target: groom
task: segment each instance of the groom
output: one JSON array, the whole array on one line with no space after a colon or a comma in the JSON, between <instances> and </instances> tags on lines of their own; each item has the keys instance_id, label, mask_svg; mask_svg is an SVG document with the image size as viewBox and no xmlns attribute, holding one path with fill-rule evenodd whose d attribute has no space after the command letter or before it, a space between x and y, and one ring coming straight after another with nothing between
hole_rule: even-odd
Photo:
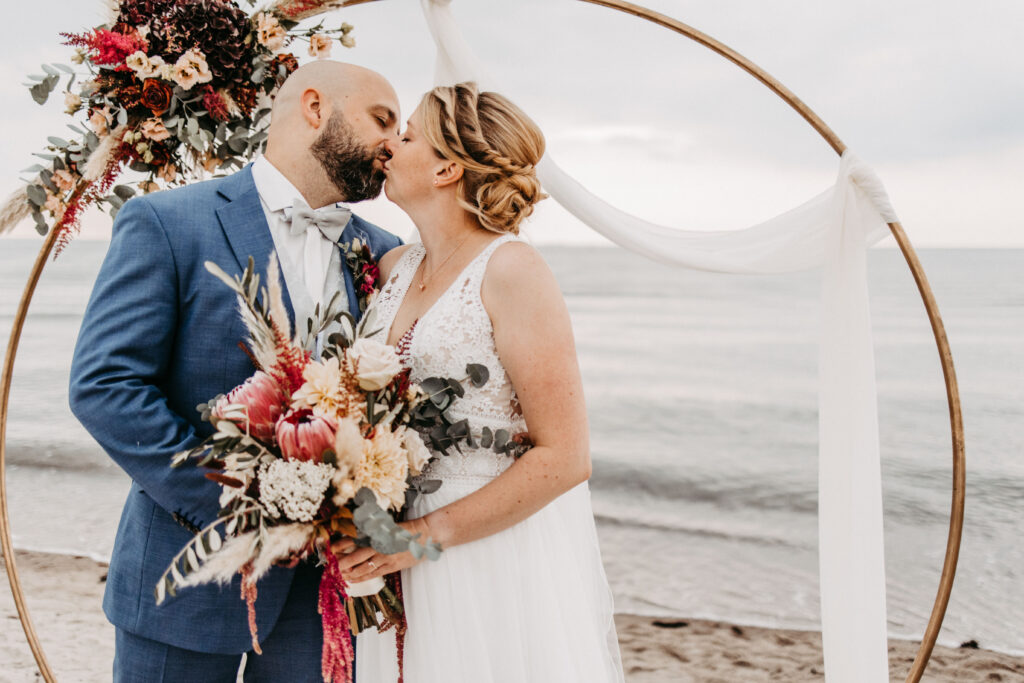
<instances>
[{"instance_id":1,"label":"groom","mask_svg":"<svg viewBox=\"0 0 1024 683\"><path fill-rule=\"evenodd\" d=\"M201 420L196 406L241 384L255 369L238 343L246 336L232 292L204 270L204 261L211 260L230 273L241 273L251 255L265 283L267 259L275 249L281 265L290 316L301 324L336 291L346 291L351 314L360 315L356 293L340 245L358 237L366 242L377 259L401 240L334 205L338 202L358 202L380 194L387 145L397 136L399 106L392 86L375 71L323 60L298 69L283 85L275 101L265 156L233 175L128 201L115 219L112 240L84 317L71 369L70 400L73 413L133 481L118 528L104 596L104 612L116 628L114 681L234 681L243 654L251 649L246 607L237 579L228 586L205 585L186 589L159 607L153 594L159 578L196 530L217 518L219 487L194 465L170 468L171 455L196 445L213 430ZM256 618L263 655L247 657L245 681L320 681L322 631L317 610L318 569L305 562L294 569L276 568L259 582Z\"/></svg>"}]
</instances>

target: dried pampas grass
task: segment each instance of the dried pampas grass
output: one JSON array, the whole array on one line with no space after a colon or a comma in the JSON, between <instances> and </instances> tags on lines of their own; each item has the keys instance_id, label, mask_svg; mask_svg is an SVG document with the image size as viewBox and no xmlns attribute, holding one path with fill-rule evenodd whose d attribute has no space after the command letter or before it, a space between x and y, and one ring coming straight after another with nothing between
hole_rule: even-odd
<instances>
[{"instance_id":1,"label":"dried pampas grass","mask_svg":"<svg viewBox=\"0 0 1024 683\"><path fill-rule=\"evenodd\" d=\"M274 2L264 11L269 12L277 12L291 20L298 21L345 6L345 0L279 0Z\"/></svg>"},{"instance_id":2,"label":"dried pampas grass","mask_svg":"<svg viewBox=\"0 0 1024 683\"><path fill-rule=\"evenodd\" d=\"M101 143L90 156L83 172L83 179L90 183L95 181L104 175L112 162L116 150L120 145L127 128L124 126L120 126L102 139Z\"/></svg>"},{"instance_id":3,"label":"dried pampas grass","mask_svg":"<svg viewBox=\"0 0 1024 683\"><path fill-rule=\"evenodd\" d=\"M21 187L10 195L6 201L0 209L0 235L12 229L19 223L30 215L32 211L25 187Z\"/></svg>"}]
</instances>

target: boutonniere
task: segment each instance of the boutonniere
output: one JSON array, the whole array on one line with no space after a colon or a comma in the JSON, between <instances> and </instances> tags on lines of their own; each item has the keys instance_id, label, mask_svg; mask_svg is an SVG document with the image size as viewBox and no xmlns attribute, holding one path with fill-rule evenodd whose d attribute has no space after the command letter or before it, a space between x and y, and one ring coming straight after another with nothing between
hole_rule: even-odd
<instances>
[{"instance_id":1,"label":"boutonniere","mask_svg":"<svg viewBox=\"0 0 1024 683\"><path fill-rule=\"evenodd\" d=\"M377 292L380 275L378 265L367 243L357 237L350 242L341 245L345 252L345 261L352 275L353 283L357 297L360 312L364 312L372 296Z\"/></svg>"}]
</instances>

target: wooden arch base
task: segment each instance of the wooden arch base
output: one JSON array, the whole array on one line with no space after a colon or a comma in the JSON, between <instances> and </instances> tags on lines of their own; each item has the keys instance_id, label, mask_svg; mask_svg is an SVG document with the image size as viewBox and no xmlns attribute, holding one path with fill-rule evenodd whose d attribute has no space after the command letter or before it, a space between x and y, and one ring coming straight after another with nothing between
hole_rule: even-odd
<instances>
[{"instance_id":1,"label":"wooden arch base","mask_svg":"<svg viewBox=\"0 0 1024 683\"><path fill-rule=\"evenodd\" d=\"M906 678L906 683L917 683L921 679L937 639L948 604L955 576L964 521L965 491L965 444L959 392L950 348L938 307L923 268L900 223L894 222L888 224L913 275L926 310L937 346L945 382L951 427L953 464L951 514L944 563L932 612L914 662ZM30 303L43 269L56 242L56 231L52 229L38 255L19 303L6 352L0 386L0 538L7 575L24 631L41 674L47 683L53 683L55 679L37 636L25 603L15 563L7 506L5 460L7 423L10 387L18 345ZM683 35L719 54L749 73L792 107L841 155L846 147L824 121L786 87L751 61L720 42L684 23L638 5L618 0L580 0L638 17ZM378 0L348 0L337 5L344 8Z\"/></svg>"}]
</instances>

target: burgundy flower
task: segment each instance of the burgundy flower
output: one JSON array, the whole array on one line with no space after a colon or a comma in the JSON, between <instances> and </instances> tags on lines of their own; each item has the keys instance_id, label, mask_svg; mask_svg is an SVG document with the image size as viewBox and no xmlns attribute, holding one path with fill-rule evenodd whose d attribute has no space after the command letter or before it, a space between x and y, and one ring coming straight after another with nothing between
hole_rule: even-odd
<instances>
[{"instance_id":1,"label":"burgundy flower","mask_svg":"<svg viewBox=\"0 0 1024 683\"><path fill-rule=\"evenodd\" d=\"M226 103L222 97L212 86L206 85L203 90L203 103L204 107L213 120L220 122L227 121L230 117Z\"/></svg>"},{"instance_id":2,"label":"burgundy flower","mask_svg":"<svg viewBox=\"0 0 1024 683\"><path fill-rule=\"evenodd\" d=\"M149 148L152 158L149 164L155 167L162 167L169 163L171 157L170 152L164 143L160 142L150 142L150 148Z\"/></svg>"},{"instance_id":3,"label":"burgundy flower","mask_svg":"<svg viewBox=\"0 0 1024 683\"><path fill-rule=\"evenodd\" d=\"M257 371L254 375L217 402L212 411L215 416L223 419L228 405L232 404L245 406L248 418L232 419L243 431L248 427L249 434L258 440L268 442L274 437L276 423L284 411L284 397L276 381L264 371Z\"/></svg>"},{"instance_id":4,"label":"burgundy flower","mask_svg":"<svg viewBox=\"0 0 1024 683\"><path fill-rule=\"evenodd\" d=\"M138 107L142 104L142 89L138 84L132 83L118 87L115 92L115 99L123 106L127 109L132 109Z\"/></svg>"},{"instance_id":5,"label":"burgundy flower","mask_svg":"<svg viewBox=\"0 0 1024 683\"><path fill-rule=\"evenodd\" d=\"M142 90L141 104L150 109L155 116L162 114L170 107L171 99L173 92L170 86L166 83L158 79L153 78L145 79Z\"/></svg>"},{"instance_id":6,"label":"burgundy flower","mask_svg":"<svg viewBox=\"0 0 1024 683\"><path fill-rule=\"evenodd\" d=\"M231 96L245 116L250 116L256 105L258 93L257 89L253 86L249 84L235 85L230 91Z\"/></svg>"},{"instance_id":7,"label":"burgundy flower","mask_svg":"<svg viewBox=\"0 0 1024 683\"><path fill-rule=\"evenodd\" d=\"M276 429L276 439L285 459L321 462L324 451L333 449L334 445L336 426L330 419L318 416L308 409L293 409L278 421Z\"/></svg>"}]
</instances>

